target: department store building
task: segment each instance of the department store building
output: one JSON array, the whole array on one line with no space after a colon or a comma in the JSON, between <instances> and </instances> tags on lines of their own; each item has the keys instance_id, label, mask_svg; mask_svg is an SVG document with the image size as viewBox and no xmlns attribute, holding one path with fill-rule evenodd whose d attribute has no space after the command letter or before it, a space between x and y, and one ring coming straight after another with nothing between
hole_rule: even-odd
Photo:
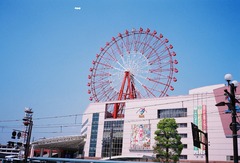
<instances>
[{"instance_id":1,"label":"department store building","mask_svg":"<svg viewBox=\"0 0 240 163\"><path fill-rule=\"evenodd\" d=\"M199 129L208 134L209 154L209 162L215 161L218 162L223 161L227 162L233 160L233 145L232 132L228 125L231 123L231 114L224 112L229 109L225 106L216 107L216 103L223 101L228 102L224 94L224 89L230 89L222 83L217 85L208 86L190 90L189 94L185 95L146 99L139 99L119 101L92 103L86 109L82 118L82 124L81 135L85 135L84 158L96 158L101 159L108 158L112 159L116 158L126 160L132 158L151 158L155 157L153 150L155 143L154 137L157 136L153 133L157 130L157 123L163 118L174 118L178 125L178 132L181 136L181 140L184 146L180 157L180 161L193 162L205 161L205 148L202 144L200 149L193 146L191 123L197 125ZM113 119L111 112L116 104L124 106L124 110L122 116ZM240 88L236 92L236 98L239 98L240 92ZM238 144L238 150L240 147L238 142Z\"/></svg>"}]
</instances>

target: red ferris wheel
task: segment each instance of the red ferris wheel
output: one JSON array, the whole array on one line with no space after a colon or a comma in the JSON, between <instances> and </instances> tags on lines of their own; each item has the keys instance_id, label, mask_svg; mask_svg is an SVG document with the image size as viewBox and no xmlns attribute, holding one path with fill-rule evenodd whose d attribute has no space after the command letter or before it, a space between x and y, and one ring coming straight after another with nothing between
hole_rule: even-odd
<instances>
[{"instance_id":1,"label":"red ferris wheel","mask_svg":"<svg viewBox=\"0 0 240 163\"><path fill-rule=\"evenodd\" d=\"M106 45L100 49L100 53L96 55L96 59L92 61L93 67L89 69L91 73L88 77L90 81L88 84L89 88L88 93L91 94L90 100L92 101L99 102L121 100L141 98L150 98L168 96L167 92L170 88L171 91L175 89L171 86L171 81L176 82L177 80L173 74L179 71L173 66L179 62L173 57L177 55L173 50L172 52L173 46L169 43L168 39L164 38L162 34L159 34L155 31L151 32L150 29L143 30L141 27L139 30L133 29L130 31L127 30L123 33L119 33L117 37L112 37L111 41L106 43Z\"/></svg>"}]
</instances>

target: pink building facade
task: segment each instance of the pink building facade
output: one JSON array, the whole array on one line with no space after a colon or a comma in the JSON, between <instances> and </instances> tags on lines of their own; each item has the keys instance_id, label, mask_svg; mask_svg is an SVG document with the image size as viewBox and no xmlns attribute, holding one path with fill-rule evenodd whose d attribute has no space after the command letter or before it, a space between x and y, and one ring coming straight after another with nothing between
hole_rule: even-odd
<instances>
[{"instance_id":1,"label":"pink building facade","mask_svg":"<svg viewBox=\"0 0 240 163\"><path fill-rule=\"evenodd\" d=\"M231 161L233 158L233 142L229 125L231 122L231 114L224 113L228 106L215 107L216 103L227 100L224 95L224 89L229 89L223 84L215 85L198 88L190 90L188 95L174 96L159 98L116 101L97 103L91 103L86 109L82 119L82 124L81 135L86 135L84 150L85 156L87 159L92 157L101 159L108 158L151 158L155 156L153 152L153 147L155 144L154 133L157 129L157 123L163 118L175 118L178 125L178 132L182 138L181 140L184 146L180 159L182 161L205 161L205 147L197 148L193 146L191 123L195 124L203 131L208 133L209 151L209 161ZM115 103L119 103L124 104L124 116L116 119L110 117L109 114ZM238 89L235 97L239 97L240 92Z\"/></svg>"}]
</instances>

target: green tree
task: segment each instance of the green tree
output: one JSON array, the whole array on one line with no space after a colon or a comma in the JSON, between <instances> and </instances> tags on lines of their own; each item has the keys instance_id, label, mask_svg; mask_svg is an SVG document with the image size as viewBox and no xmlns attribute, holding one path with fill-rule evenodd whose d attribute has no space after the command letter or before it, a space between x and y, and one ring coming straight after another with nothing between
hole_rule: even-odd
<instances>
[{"instance_id":1,"label":"green tree","mask_svg":"<svg viewBox=\"0 0 240 163\"><path fill-rule=\"evenodd\" d=\"M156 145L152 148L154 148L154 152L156 155L156 161L173 162L177 162L182 151L183 147L183 145L181 141L181 136L179 135L177 130L178 126L174 118L165 118L161 120L160 120L157 125L157 129L155 132L155 137Z\"/></svg>"}]
</instances>

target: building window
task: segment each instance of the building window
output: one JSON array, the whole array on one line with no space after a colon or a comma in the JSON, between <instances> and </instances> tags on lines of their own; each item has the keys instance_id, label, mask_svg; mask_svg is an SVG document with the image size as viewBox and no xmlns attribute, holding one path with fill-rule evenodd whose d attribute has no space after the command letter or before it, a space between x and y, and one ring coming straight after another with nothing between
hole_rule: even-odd
<instances>
[{"instance_id":1,"label":"building window","mask_svg":"<svg viewBox=\"0 0 240 163\"><path fill-rule=\"evenodd\" d=\"M183 117L187 117L187 108L176 108L172 109L159 109L158 112L158 118L174 118Z\"/></svg>"},{"instance_id":2,"label":"building window","mask_svg":"<svg viewBox=\"0 0 240 163\"><path fill-rule=\"evenodd\" d=\"M234 159L234 157L232 156L228 156L230 155L226 156L226 160L229 161L235 160ZM240 160L240 156L238 156L238 160Z\"/></svg>"},{"instance_id":3,"label":"building window","mask_svg":"<svg viewBox=\"0 0 240 163\"><path fill-rule=\"evenodd\" d=\"M178 128L187 128L187 123L178 123L177 126L178 124Z\"/></svg>"},{"instance_id":4,"label":"building window","mask_svg":"<svg viewBox=\"0 0 240 163\"><path fill-rule=\"evenodd\" d=\"M95 157L96 153L97 136L98 130L99 117L99 113L93 113L92 120L91 132L90 141L89 156L90 157Z\"/></svg>"},{"instance_id":5,"label":"building window","mask_svg":"<svg viewBox=\"0 0 240 163\"><path fill-rule=\"evenodd\" d=\"M187 155L180 155L179 159L182 159L187 160Z\"/></svg>"},{"instance_id":6,"label":"building window","mask_svg":"<svg viewBox=\"0 0 240 163\"><path fill-rule=\"evenodd\" d=\"M187 138L187 133L180 133L179 136L180 134L181 138Z\"/></svg>"},{"instance_id":7,"label":"building window","mask_svg":"<svg viewBox=\"0 0 240 163\"><path fill-rule=\"evenodd\" d=\"M187 148L187 144L183 144L183 148L187 149L185 148Z\"/></svg>"},{"instance_id":8,"label":"building window","mask_svg":"<svg viewBox=\"0 0 240 163\"><path fill-rule=\"evenodd\" d=\"M122 155L122 151L123 135L123 129L124 121L120 120L122 121L105 121L104 123L104 127L102 145L102 157L107 157L118 156Z\"/></svg>"},{"instance_id":9,"label":"building window","mask_svg":"<svg viewBox=\"0 0 240 163\"><path fill-rule=\"evenodd\" d=\"M115 118L124 118L125 108L125 103L123 102L119 103L110 103L106 104L105 109L105 119L113 118L113 112L115 108L116 107L117 107L119 112L117 114Z\"/></svg>"}]
</instances>

